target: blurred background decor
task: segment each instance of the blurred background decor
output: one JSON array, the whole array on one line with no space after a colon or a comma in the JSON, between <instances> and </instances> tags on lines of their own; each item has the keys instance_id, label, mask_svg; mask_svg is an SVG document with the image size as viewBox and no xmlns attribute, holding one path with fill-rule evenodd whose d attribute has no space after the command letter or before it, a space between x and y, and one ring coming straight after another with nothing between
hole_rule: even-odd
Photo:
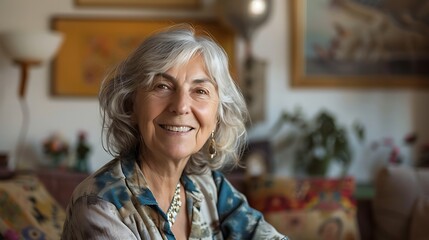
<instances>
[{"instance_id":1,"label":"blurred background decor","mask_svg":"<svg viewBox=\"0 0 429 240\"><path fill-rule=\"evenodd\" d=\"M63 34L53 31L16 31L6 31L0 34L0 44L6 54L20 69L21 79L20 79L18 95L22 116L21 125L20 127L18 141L16 145L14 155L10 154L9 158L14 158L14 168L27 168L33 164L28 164L21 161L23 154L29 150L25 148L26 143L26 139L30 121L30 113L26 97L26 92L28 84L28 80L30 67L38 66L51 60L55 56L63 41Z\"/></svg>"},{"instance_id":2,"label":"blurred background decor","mask_svg":"<svg viewBox=\"0 0 429 240\"><path fill-rule=\"evenodd\" d=\"M403 164L407 162L413 165L413 160L409 159L404 159L405 157L403 151L404 146L408 148L413 148L417 140L417 133L410 133L404 136L402 140L399 144L395 142L394 137L385 137L378 141L372 142L371 147L371 151L374 151L378 157L378 158L382 159L382 164L387 165L399 165Z\"/></svg>"},{"instance_id":3,"label":"blurred background decor","mask_svg":"<svg viewBox=\"0 0 429 240\"><path fill-rule=\"evenodd\" d=\"M87 141L87 133L81 130L78 134L78 138L75 150L76 152L76 157L75 162L74 169L79 172L89 172L88 161L89 154L91 150L91 148L88 142Z\"/></svg>"},{"instance_id":4,"label":"blurred background decor","mask_svg":"<svg viewBox=\"0 0 429 240\"><path fill-rule=\"evenodd\" d=\"M181 23L186 22L193 25L197 30L209 32L224 48L227 53L231 58L233 64L235 47L234 45L235 35L233 31L214 20L201 20L189 19L191 20L177 19L173 21L165 19L148 19L126 18L100 18L58 17L53 20L53 28L58 31L70 37L66 39L54 62L53 68L52 89L52 94L57 96L80 97L93 97L97 96L100 85L106 73L130 53L148 35L155 31L172 25L175 23ZM235 71L235 65L231 64L232 71Z\"/></svg>"},{"instance_id":5,"label":"blurred background decor","mask_svg":"<svg viewBox=\"0 0 429 240\"><path fill-rule=\"evenodd\" d=\"M273 173L273 167L272 158L273 160L271 145L269 141L265 140L259 140L257 141L252 141L248 143L247 147L244 152L242 158L242 163L244 167L242 170L247 177L258 177L271 174Z\"/></svg>"},{"instance_id":6,"label":"blurred background decor","mask_svg":"<svg viewBox=\"0 0 429 240\"><path fill-rule=\"evenodd\" d=\"M137 7L168 8L197 8L200 4L200 0L74 0L75 3L80 6L90 6L95 7L93 6L104 7Z\"/></svg>"},{"instance_id":7,"label":"blurred background decor","mask_svg":"<svg viewBox=\"0 0 429 240\"><path fill-rule=\"evenodd\" d=\"M297 178L265 176L248 181L248 187L247 196L251 205L264 214L264 218L274 226L279 231L286 234L290 239L305 240L358 240L360 235L357 220L356 221L357 207L353 194L355 190L355 182L352 177L348 177L335 179L315 178ZM333 226L330 225L334 222Z\"/></svg>"},{"instance_id":8,"label":"blurred background decor","mask_svg":"<svg viewBox=\"0 0 429 240\"><path fill-rule=\"evenodd\" d=\"M303 174L309 176L326 176L331 165L335 162L340 163L341 167L341 176L347 175L352 158L352 152L349 141L350 136L346 127L340 124L332 113L326 110L319 111L314 118L308 118L303 114L301 109L297 108L295 112L284 111L277 122L273 127L272 134L279 133L284 124L292 128L281 135L274 145L274 151L282 151L292 149L294 158L295 174ZM360 141L364 140L365 130L361 124L355 123L353 126L353 132Z\"/></svg>"},{"instance_id":9,"label":"blurred background decor","mask_svg":"<svg viewBox=\"0 0 429 240\"><path fill-rule=\"evenodd\" d=\"M68 142L64 139L62 135L58 133L55 133L51 135L43 142L43 149L46 156L50 162L49 164L54 168L56 168L60 167L64 163L67 158L69 154L69 146Z\"/></svg>"},{"instance_id":10,"label":"blurred background decor","mask_svg":"<svg viewBox=\"0 0 429 240\"><path fill-rule=\"evenodd\" d=\"M266 61L254 56L252 48L252 39L254 36L256 30L266 23L272 11L272 0L236 0L232 1L228 0L217 0L219 17L228 25L234 29L244 41L245 47L245 52L244 61L242 65L241 79L238 81L246 101L252 123L257 123L265 120L266 78L266 73L267 65Z\"/></svg>"},{"instance_id":11,"label":"blurred background decor","mask_svg":"<svg viewBox=\"0 0 429 240\"><path fill-rule=\"evenodd\" d=\"M300 30L304 20L319 18L319 24L331 24L325 42L319 46L330 51L318 51L324 56L318 59L319 66L328 67L329 58L333 56L336 44L335 39L346 49L347 44L360 39L384 40L391 39L403 40L411 32L423 41L421 46L428 45L427 37L423 37L428 20L428 1L416 0L322 0L318 1L302 0L271 0L272 5L269 17L255 30L251 38L251 53L259 60L266 62L264 71L252 68L252 74L244 71L248 46L242 38L235 38L231 41L232 51L227 50L231 64L240 67L232 74L244 90L246 74L265 80L252 85L258 105L252 109L253 119L265 117L249 127L249 141L253 142L261 140L276 143L284 131L272 135L270 130L284 110L298 105L311 116L321 109L328 109L334 113L337 124L349 126L353 119L359 119L364 124L366 142L363 147L355 141L355 135L350 133L349 145L353 158L348 175L356 181L356 189L350 188L345 192L356 205L356 216L352 215L354 206L348 206L351 211L346 214L349 219L342 226L353 224L353 219L358 218L360 240L372 240L375 231L384 234L383 239L410 239L414 230L429 230L423 217L427 216L427 195L421 191L427 189L427 184L421 185L422 180L427 181L427 168L419 167L429 143L429 92L427 86L429 73L424 73L418 81L412 76L400 74L401 67L410 66L393 63L389 68L397 70L388 75L381 74L373 77L357 77L346 75L326 75L309 76L305 85L297 85L295 81L294 68L301 63L294 54L304 49L304 40ZM61 81L55 74L55 65L41 64L36 67L30 67L25 95L31 112L30 128L25 143L25 153L22 162L37 163L46 158L41 145L48 133L59 131L69 143L70 156L75 154L77 130L85 129L87 142L91 149L88 155L89 172L66 171L40 166L34 172L47 188L50 194L65 207L75 186L92 172L106 163L111 157L102 147L100 135L100 124L96 92L83 98L83 94L52 94L52 82ZM60 18L83 19L106 19L163 20L171 23L190 20L197 22L220 22L221 17L216 10L218 3L234 4L240 0L198 0L199 7L155 7L149 6L139 7L129 4L132 0L110 0L122 5L118 7L107 4L108 0L80 0L80 2L99 1L99 5L79 4L77 0L39 0L16 0L12 1L0 1L0 32L19 31L54 31L53 21ZM17 92L22 69L13 65L5 50L0 48L0 151L6 158L9 166L14 167L16 162L14 154L22 117L20 102ZM342 201L341 190L322 188L318 191L308 191L306 180L315 178L297 178L295 169L288 162L293 156L277 158L277 152L273 150L272 168L275 175L281 177L286 176L289 188L280 187L275 191L253 192L259 197L270 200L269 215L276 217L281 216L276 204L298 208L309 199L304 196L318 196L322 204ZM402 163L386 165L388 174L381 174L380 181L373 181L372 168L373 160L369 146L372 140L381 141L386 135L402 148L400 152ZM331 218L321 221L314 213L288 211L277 219L282 228L290 226L297 231L286 233L299 239L317 232L317 226L328 226ZM357 28L350 27L348 20L331 25L333 18L353 19L353 12L347 12L341 4L365 7L362 13L370 18L361 18ZM388 18L405 32L402 37L389 38L392 24L388 23L386 29L365 34L369 31L384 26L377 23L380 8ZM418 134L418 141L413 146L415 153L408 147L402 147L402 138L411 129ZM248 168L253 172L259 172L263 156L257 148L250 162L255 168ZM320 18L314 14L323 14L324 10L319 4L329 4L338 14ZM225 26L221 32L236 35L244 29ZM329 175L320 181L321 186L329 186L334 175ZM243 177L237 177L233 183L235 187L245 185ZM302 14L304 5L315 10L313 14ZM339 171L340 162L335 161L329 167ZM251 196L253 190L240 188L246 196ZM304 223L314 227L315 232L306 231ZM69 170L74 169L74 155L68 164ZM314 28L319 36L323 36L323 28ZM339 71L341 62L328 69ZM66 35L64 44L70 36L77 36L72 33ZM382 66L376 71L385 71L387 66ZM167 2L184 2L179 0L163 0ZM388 159L387 148L382 147L386 152L384 160ZM236 174L225 174L229 180ZM316 50L310 43L306 49ZM154 0L134 0L142 3ZM254 1L255 6L260 6L261 1ZM422 51L418 54L427 55L429 51ZM320 216L328 216L323 209ZM388 179L390 187L383 184ZM267 186L266 181L257 186ZM12 178L19 177L19 170ZM270 192L278 195L270 198ZM277 202L279 194L284 198ZM423 240L429 234L421 234ZM99 69L94 69L90 74L96 73ZM329 200L323 197L336 197ZM421 228L415 228L420 222ZM378 217L383 212L384 218Z\"/></svg>"},{"instance_id":12,"label":"blurred background decor","mask_svg":"<svg viewBox=\"0 0 429 240\"><path fill-rule=\"evenodd\" d=\"M427 144L423 144L420 148L418 152L419 154L419 155L417 159L416 167L429 168L429 143L425 143Z\"/></svg>"},{"instance_id":13,"label":"blurred background decor","mask_svg":"<svg viewBox=\"0 0 429 240\"><path fill-rule=\"evenodd\" d=\"M21 78L19 90L19 97L24 99L27 85L29 67L39 65L43 62L51 59L55 55L63 40L63 36L61 33L50 31L52 32L14 31L8 31L10 32L5 32L0 35L0 43L7 54L21 70Z\"/></svg>"},{"instance_id":14,"label":"blurred background decor","mask_svg":"<svg viewBox=\"0 0 429 240\"><path fill-rule=\"evenodd\" d=\"M292 58L291 62L292 72L292 85L296 87L384 87L429 87L429 81L427 81L429 57L429 2L421 0L402 1L398 0L324 0L320 1L300 0L292 0L290 14L292 34Z\"/></svg>"}]
</instances>

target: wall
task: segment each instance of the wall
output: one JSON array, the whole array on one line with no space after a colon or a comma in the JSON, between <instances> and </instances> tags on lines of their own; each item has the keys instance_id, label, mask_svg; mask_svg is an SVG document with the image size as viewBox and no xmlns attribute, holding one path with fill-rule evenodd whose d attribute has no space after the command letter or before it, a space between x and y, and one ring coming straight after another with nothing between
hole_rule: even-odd
<instances>
[{"instance_id":1,"label":"wall","mask_svg":"<svg viewBox=\"0 0 429 240\"><path fill-rule=\"evenodd\" d=\"M250 130L251 139L264 138L284 108L290 110L300 105L310 117L323 107L335 113L341 123L349 125L355 120L360 120L367 128L367 141L364 146L356 145L354 162L350 173L363 182L370 177L368 167L373 164L371 155L366 152L371 141L387 136L392 137L399 142L403 135L413 130L419 131L420 141L429 140L429 128L426 123L429 119L429 95L427 91L420 90L400 89L392 90L378 89L292 89L288 83L290 79L289 36L288 1L274 0L273 14L265 25L256 32L253 47L255 56L268 61L267 84L266 121L255 125ZM66 98L54 97L49 94L50 78L50 67L48 63L31 69L27 97L30 113L30 121L26 144L28 150L26 162L34 163L42 160L41 144L51 132L60 131L72 144L75 140L77 132L81 130L87 131L92 148L90 169L95 170L112 158L101 148L98 104L95 98ZM212 1L206 0L202 10L197 12L187 11L165 11L141 9L85 8L75 6L72 0L7 0L0 2L0 32L11 29L42 30L49 29L50 17L61 15L100 16L153 17L184 16L209 17L214 15L210 9ZM16 94L19 76L18 68L0 53L0 151L12 152L17 143L22 116L18 99ZM288 174L290 163L285 159L276 159L277 174ZM242 56L243 50L242 42L238 41L237 55Z\"/></svg>"}]
</instances>

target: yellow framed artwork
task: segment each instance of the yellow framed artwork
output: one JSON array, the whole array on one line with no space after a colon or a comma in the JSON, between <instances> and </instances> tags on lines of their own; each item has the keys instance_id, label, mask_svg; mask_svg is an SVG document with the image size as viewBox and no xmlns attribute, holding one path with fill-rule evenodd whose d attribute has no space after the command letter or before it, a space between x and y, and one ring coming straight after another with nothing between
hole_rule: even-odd
<instances>
[{"instance_id":1,"label":"yellow framed artwork","mask_svg":"<svg viewBox=\"0 0 429 240\"><path fill-rule=\"evenodd\" d=\"M158 30L175 24L185 22L190 24L196 28L197 32L206 32L216 40L225 50L228 55L231 65L231 71L235 73L235 33L230 29L217 21L191 20L180 20L176 21L166 20L130 19L93 19L71 18L56 18L52 20L53 29L57 31L62 32L65 36L64 42L58 54L53 63L51 91L54 96L97 96L101 82L108 71L110 69L124 58L143 41L145 37Z\"/></svg>"},{"instance_id":2,"label":"yellow framed artwork","mask_svg":"<svg viewBox=\"0 0 429 240\"><path fill-rule=\"evenodd\" d=\"M337 0L320 0L316 1L308 0L291 0L289 4L291 29L291 87L324 87L377 88L414 88L429 87L429 34L425 34L424 28L429 33L429 23L417 18L408 11L412 4L405 1L397 15L393 14L393 10L387 5L374 6L363 1ZM406 24L399 21L406 19L410 20ZM405 19L398 19L401 15Z\"/></svg>"},{"instance_id":3,"label":"yellow framed artwork","mask_svg":"<svg viewBox=\"0 0 429 240\"><path fill-rule=\"evenodd\" d=\"M75 0L75 4L79 6L94 6L98 7L102 6L113 7L143 7L166 8L195 8L200 6L200 0Z\"/></svg>"}]
</instances>

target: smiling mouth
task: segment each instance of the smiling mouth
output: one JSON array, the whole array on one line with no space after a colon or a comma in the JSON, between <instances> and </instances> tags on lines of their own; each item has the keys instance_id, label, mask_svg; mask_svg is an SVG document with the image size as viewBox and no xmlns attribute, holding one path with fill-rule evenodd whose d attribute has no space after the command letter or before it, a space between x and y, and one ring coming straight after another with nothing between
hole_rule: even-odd
<instances>
[{"instance_id":1,"label":"smiling mouth","mask_svg":"<svg viewBox=\"0 0 429 240\"><path fill-rule=\"evenodd\" d=\"M160 125L160 127L166 130L173 132L181 132L179 133L188 132L190 131L194 128L187 126L178 126L164 125Z\"/></svg>"}]
</instances>

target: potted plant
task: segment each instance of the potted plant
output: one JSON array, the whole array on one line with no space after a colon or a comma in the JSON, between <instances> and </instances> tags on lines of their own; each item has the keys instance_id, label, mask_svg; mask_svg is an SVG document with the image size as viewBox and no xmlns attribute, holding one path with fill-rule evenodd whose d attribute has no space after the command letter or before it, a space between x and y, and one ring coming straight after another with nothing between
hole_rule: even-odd
<instances>
[{"instance_id":1,"label":"potted plant","mask_svg":"<svg viewBox=\"0 0 429 240\"><path fill-rule=\"evenodd\" d=\"M325 176L330 166L334 161L339 162L342 166L342 171L343 175L348 171L352 158L352 151L350 147L348 132L346 128L338 123L333 114L326 110L321 110L313 119L308 119L304 117L300 109L292 113L285 111L273 128L277 133L284 124L290 125L295 131L288 131L279 142L288 143L283 146L287 148L293 146L295 160L294 165L297 171L312 176ZM364 129L361 124L355 123L353 127L354 132L359 140L363 140L364 136Z\"/></svg>"},{"instance_id":2,"label":"potted plant","mask_svg":"<svg viewBox=\"0 0 429 240\"><path fill-rule=\"evenodd\" d=\"M43 148L44 152L51 162L51 166L55 168L60 167L64 159L68 157L69 151L69 146L67 142L63 139L62 135L58 133L54 133L46 139L43 143Z\"/></svg>"}]
</instances>

